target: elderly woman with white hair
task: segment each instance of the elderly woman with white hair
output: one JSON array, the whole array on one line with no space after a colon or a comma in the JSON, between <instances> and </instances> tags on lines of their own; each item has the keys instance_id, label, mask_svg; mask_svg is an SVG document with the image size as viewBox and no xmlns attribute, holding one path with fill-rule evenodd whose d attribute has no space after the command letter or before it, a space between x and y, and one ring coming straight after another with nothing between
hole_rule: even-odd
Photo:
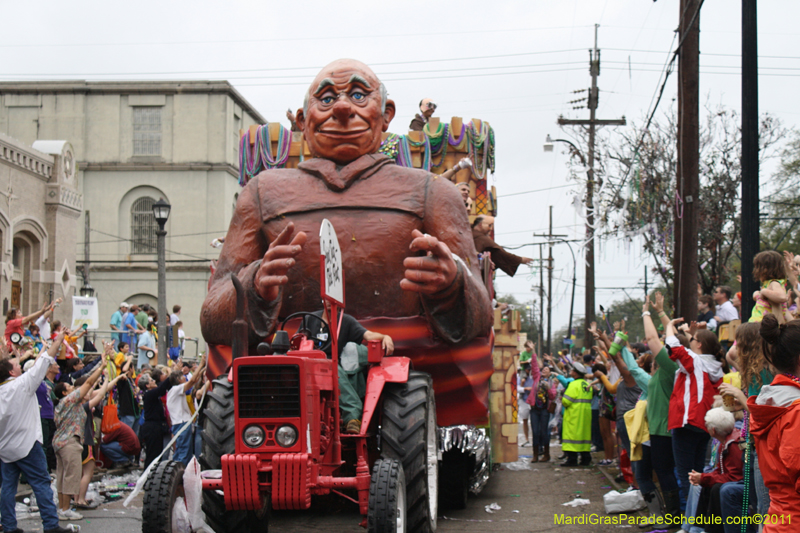
<instances>
[{"instance_id":1,"label":"elderly woman with white hair","mask_svg":"<svg viewBox=\"0 0 800 533\"><path fill-rule=\"evenodd\" d=\"M718 442L714 457L714 467L712 471L705 473L700 473L693 470L688 474L689 482L693 485L701 487L700 497L697 506L697 515L714 516L722 516L720 504L720 490L724 483L738 481L743 478L743 463L742 452L738 444L741 432L735 428L735 419L733 414L719 407L708 410L705 416L705 425L710 436ZM711 520L705 520L702 525L706 533L723 533L723 524L716 524Z\"/></svg>"}]
</instances>

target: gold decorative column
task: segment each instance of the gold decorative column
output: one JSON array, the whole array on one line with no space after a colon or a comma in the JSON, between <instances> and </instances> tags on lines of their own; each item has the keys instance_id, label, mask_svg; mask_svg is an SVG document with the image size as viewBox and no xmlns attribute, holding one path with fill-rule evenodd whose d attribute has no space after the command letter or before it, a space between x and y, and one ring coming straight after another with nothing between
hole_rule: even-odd
<instances>
[{"instance_id":1,"label":"gold decorative column","mask_svg":"<svg viewBox=\"0 0 800 533\"><path fill-rule=\"evenodd\" d=\"M498 463L514 462L518 460L517 381L515 357L518 352L520 328L521 324L519 311L514 310L504 315L496 308L494 318L494 331L495 337L493 355L493 372L490 383L490 411L492 440L493 462Z\"/></svg>"}]
</instances>

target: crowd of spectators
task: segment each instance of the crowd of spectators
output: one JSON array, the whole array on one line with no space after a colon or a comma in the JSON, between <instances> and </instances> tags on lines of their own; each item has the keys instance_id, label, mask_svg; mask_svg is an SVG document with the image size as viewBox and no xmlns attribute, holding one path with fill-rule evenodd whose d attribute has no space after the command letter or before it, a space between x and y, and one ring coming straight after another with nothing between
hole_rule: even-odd
<instances>
[{"instance_id":1,"label":"crowd of spectators","mask_svg":"<svg viewBox=\"0 0 800 533\"><path fill-rule=\"evenodd\" d=\"M2 488L0 511L3 531L17 532L14 503L20 474L24 475L37 499L45 531L60 533L73 530L72 526L61 527L58 522L83 520L80 510L94 508L97 504L87 500L88 487L96 468L127 469L145 467L161 455L186 464L200 453L200 430L194 416L208 387L204 362L184 359L180 354L165 366L157 365L155 337L158 318L156 310L123 302L111 320L113 334L99 352L86 336L86 328L71 331L58 321L51 321L53 311L62 301L57 300L26 316L15 308L7 313L5 343L0 346L0 461ZM175 305L168 321L180 331L180 306ZM51 492L51 473L55 476L57 500ZM178 436L174 445L161 454L174 436ZM81 350L77 343L82 337L84 345Z\"/></svg>"},{"instance_id":2,"label":"crowd of spectators","mask_svg":"<svg viewBox=\"0 0 800 533\"><path fill-rule=\"evenodd\" d=\"M752 295L755 306L750 317L740 317L742 296L727 286L717 286L711 295L698 294L698 316L671 318L659 291L645 298L642 311L644 338L638 343L627 337L624 320L606 329L590 324L594 345L580 352L536 355L531 342L521 351L518 388L522 424L531 424L532 461L549 461L550 439L560 439L562 466L591 465L590 451L604 452L600 465L620 467L618 480L640 490L650 512L651 528L674 521L687 533L757 531L758 518L743 528L741 521L756 515L764 516L763 532L794 531L790 515L800 519L800 389L800 320L798 316L800 257L766 250L755 257L753 272L761 288ZM530 446L527 427L523 446Z\"/></svg>"}]
</instances>

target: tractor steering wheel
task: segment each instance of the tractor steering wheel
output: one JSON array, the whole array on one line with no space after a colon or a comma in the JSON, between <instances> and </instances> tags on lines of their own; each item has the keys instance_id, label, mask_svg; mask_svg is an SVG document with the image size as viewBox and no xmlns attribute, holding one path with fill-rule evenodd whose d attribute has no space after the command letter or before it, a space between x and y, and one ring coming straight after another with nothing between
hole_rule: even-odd
<instances>
[{"instance_id":1,"label":"tractor steering wheel","mask_svg":"<svg viewBox=\"0 0 800 533\"><path fill-rule=\"evenodd\" d=\"M292 339L299 335L305 335L307 339L313 341L314 345L314 349L325 352L329 350L332 343L332 340L329 325L323 321L322 317L309 312L296 312L285 318L281 325L280 329L283 330L287 322L293 318L300 317L304 317L300 324ZM323 331L320 335L311 332L305 319L308 315L321 324Z\"/></svg>"}]
</instances>

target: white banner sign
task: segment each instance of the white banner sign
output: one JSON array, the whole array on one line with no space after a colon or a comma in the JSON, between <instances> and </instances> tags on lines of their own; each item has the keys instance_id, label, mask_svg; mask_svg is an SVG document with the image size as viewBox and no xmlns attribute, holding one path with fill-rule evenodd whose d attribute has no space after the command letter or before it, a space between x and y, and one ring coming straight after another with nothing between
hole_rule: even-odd
<instances>
[{"instance_id":1,"label":"white banner sign","mask_svg":"<svg viewBox=\"0 0 800 533\"><path fill-rule=\"evenodd\" d=\"M99 328L99 314L97 297L86 297L72 296L73 306L73 315L71 327L73 331L82 327L85 323L91 331Z\"/></svg>"}]
</instances>

